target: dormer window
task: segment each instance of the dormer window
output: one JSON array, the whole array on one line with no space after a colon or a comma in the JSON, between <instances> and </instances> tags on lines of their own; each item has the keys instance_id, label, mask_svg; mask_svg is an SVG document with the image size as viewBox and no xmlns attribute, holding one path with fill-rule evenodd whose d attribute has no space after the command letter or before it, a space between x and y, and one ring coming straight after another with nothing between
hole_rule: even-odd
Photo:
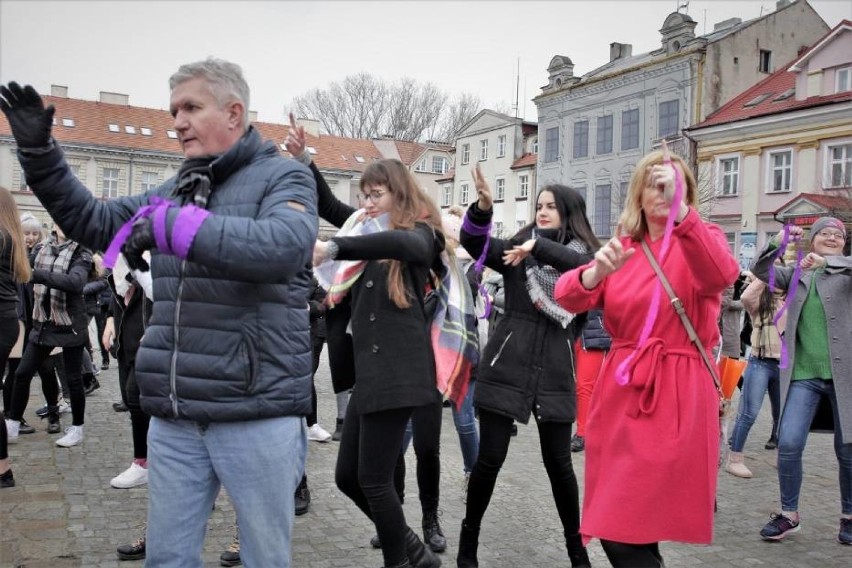
<instances>
[{"instance_id":1,"label":"dormer window","mask_svg":"<svg viewBox=\"0 0 852 568\"><path fill-rule=\"evenodd\" d=\"M171 139L177 139L178 137L176 131L172 130L167 130L166 133L167 133L167 137Z\"/></svg>"},{"instance_id":2,"label":"dormer window","mask_svg":"<svg viewBox=\"0 0 852 568\"><path fill-rule=\"evenodd\" d=\"M135 127L130 125L126 125L125 128L125 132L128 134L136 134L136 129Z\"/></svg>"},{"instance_id":3,"label":"dormer window","mask_svg":"<svg viewBox=\"0 0 852 568\"><path fill-rule=\"evenodd\" d=\"M309 153L316 156L317 152L316 148L309 146L306 147L306 148Z\"/></svg>"},{"instance_id":4,"label":"dormer window","mask_svg":"<svg viewBox=\"0 0 852 568\"><path fill-rule=\"evenodd\" d=\"M151 136L152 134L152 129L147 127L141 127L140 130L142 135L145 136Z\"/></svg>"},{"instance_id":5,"label":"dormer window","mask_svg":"<svg viewBox=\"0 0 852 568\"><path fill-rule=\"evenodd\" d=\"M109 124L108 125L108 130L111 132L117 133L121 131L118 124L111 123Z\"/></svg>"},{"instance_id":6,"label":"dormer window","mask_svg":"<svg viewBox=\"0 0 852 568\"><path fill-rule=\"evenodd\" d=\"M835 93L839 93L852 90L852 67L844 67L846 68L837 69L835 73Z\"/></svg>"}]
</instances>

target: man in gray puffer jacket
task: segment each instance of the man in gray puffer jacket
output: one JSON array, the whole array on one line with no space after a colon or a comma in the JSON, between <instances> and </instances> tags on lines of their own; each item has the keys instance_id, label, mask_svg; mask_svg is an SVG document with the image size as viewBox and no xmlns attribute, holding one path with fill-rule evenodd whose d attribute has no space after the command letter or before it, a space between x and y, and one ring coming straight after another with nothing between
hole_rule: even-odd
<instances>
[{"instance_id":1,"label":"man in gray puffer jacket","mask_svg":"<svg viewBox=\"0 0 852 568\"><path fill-rule=\"evenodd\" d=\"M46 108L32 86L0 85L0 107L10 123L28 185L60 226L72 238L98 250L106 250L106 262L121 249L133 268L148 269L141 252L152 249L154 309L137 355L136 372L143 410L152 416L149 433L149 503L146 556L150 566L200 567L205 526L221 482L233 501L239 519L243 561L250 566L289 566L295 489L303 473L306 445L303 416L310 412L311 350L307 304L311 255L317 232L316 191L313 176L305 166L281 157L273 143L265 142L248 122L249 90L238 65L212 59L182 66L170 79L170 108L185 160L178 174L150 193L100 202L73 176L51 132L53 106Z\"/></svg>"}]
</instances>

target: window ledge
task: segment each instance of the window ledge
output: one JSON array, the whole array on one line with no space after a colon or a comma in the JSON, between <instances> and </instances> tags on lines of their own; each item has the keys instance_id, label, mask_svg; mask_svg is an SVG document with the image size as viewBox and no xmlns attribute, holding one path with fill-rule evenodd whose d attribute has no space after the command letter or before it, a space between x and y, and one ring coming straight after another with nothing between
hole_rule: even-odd
<instances>
[{"instance_id":1,"label":"window ledge","mask_svg":"<svg viewBox=\"0 0 852 568\"><path fill-rule=\"evenodd\" d=\"M719 193L715 195L717 196L715 197L722 199L729 199L742 197L739 193L726 195Z\"/></svg>"}]
</instances>

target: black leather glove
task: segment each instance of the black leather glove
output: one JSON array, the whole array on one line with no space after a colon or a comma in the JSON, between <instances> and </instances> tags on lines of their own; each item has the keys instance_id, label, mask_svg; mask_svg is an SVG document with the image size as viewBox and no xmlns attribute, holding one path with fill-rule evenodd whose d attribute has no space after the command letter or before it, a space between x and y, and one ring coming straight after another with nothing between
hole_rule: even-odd
<instances>
[{"instance_id":1,"label":"black leather glove","mask_svg":"<svg viewBox=\"0 0 852 568\"><path fill-rule=\"evenodd\" d=\"M143 252L152 249L156 247L156 242L153 231L153 224L151 219L147 217L143 217L136 220L133 225L132 231L122 247L122 252L130 268L135 270L148 271L150 268L147 262L142 256Z\"/></svg>"},{"instance_id":2,"label":"black leather glove","mask_svg":"<svg viewBox=\"0 0 852 568\"><path fill-rule=\"evenodd\" d=\"M32 86L28 85L23 88L15 82L10 82L7 87L0 85L0 109L6 116L11 128L12 133L19 148L42 148L50 144L53 116L56 110L52 104L45 108L42 99Z\"/></svg>"}]
</instances>

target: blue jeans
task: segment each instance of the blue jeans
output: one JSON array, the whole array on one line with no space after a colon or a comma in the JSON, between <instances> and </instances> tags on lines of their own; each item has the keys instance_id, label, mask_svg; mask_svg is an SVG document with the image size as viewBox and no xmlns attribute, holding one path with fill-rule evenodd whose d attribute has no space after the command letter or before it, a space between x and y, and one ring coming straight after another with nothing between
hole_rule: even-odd
<instances>
[{"instance_id":1,"label":"blue jeans","mask_svg":"<svg viewBox=\"0 0 852 568\"><path fill-rule=\"evenodd\" d=\"M843 514L852 514L852 443L843 445L836 396L833 381L817 379L792 381L787 396L779 430L778 453L778 471L782 512L796 512L802 483L802 456L811 424L822 396L828 397L832 407L835 428L834 435L834 445L839 467L839 482Z\"/></svg>"},{"instance_id":2,"label":"blue jeans","mask_svg":"<svg viewBox=\"0 0 852 568\"><path fill-rule=\"evenodd\" d=\"M479 447L479 438L477 430L473 402L473 398L476 382L471 380L468 391L458 412L453 404L452 413L455 426L458 436L464 464L464 473L469 474L472 470L477 458Z\"/></svg>"},{"instance_id":3,"label":"blue jeans","mask_svg":"<svg viewBox=\"0 0 852 568\"><path fill-rule=\"evenodd\" d=\"M201 557L207 522L221 484L226 490L235 508L240 530L241 557L245 566L290 567L290 543L294 513L294 494L304 472L306 449L306 425L301 415L240 422L214 423L204 426L192 421L151 418L148 438L149 502L146 550L146 567L202 568L204 564Z\"/></svg>"},{"instance_id":4,"label":"blue jeans","mask_svg":"<svg viewBox=\"0 0 852 568\"><path fill-rule=\"evenodd\" d=\"M768 359L750 356L744 379L737 418L731 437L731 450L735 452L742 452L745 442L750 430L758 416L766 393L768 390L773 413L773 435L777 434L778 409L780 405L780 379L779 362L775 359Z\"/></svg>"}]
</instances>

